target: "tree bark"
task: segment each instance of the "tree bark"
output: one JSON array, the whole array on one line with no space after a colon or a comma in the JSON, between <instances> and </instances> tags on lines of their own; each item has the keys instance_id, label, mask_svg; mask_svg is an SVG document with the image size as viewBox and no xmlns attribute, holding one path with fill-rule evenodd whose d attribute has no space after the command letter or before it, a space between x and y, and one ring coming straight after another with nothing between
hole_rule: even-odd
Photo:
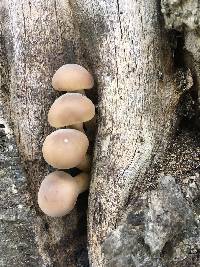
<instances>
[{"instance_id":1,"label":"tree bark","mask_svg":"<svg viewBox=\"0 0 200 267\"><path fill-rule=\"evenodd\" d=\"M45 137L53 130L48 126L47 119L48 110L57 95L51 87L51 78L55 70L64 63L70 63L75 61L75 57L76 37L73 32L73 23L69 3L64 1L1 1L2 29L1 34L2 46L2 50L5 56L3 72L7 74L2 85L9 91L5 93L9 99L8 103L3 102L3 106L7 106L13 122L13 127L22 165L25 172L24 185L25 189L21 193L20 188L17 195L20 203L25 196L29 194L29 200L26 208L34 211L33 217L27 216L27 222L35 231L32 230L31 239L28 235L23 237L23 233L19 233L19 237L23 239L24 247L31 248L35 239L37 240L38 248L33 248L37 251L36 255L41 255L45 266L76 266L78 258L87 258L86 245L86 233L83 231L86 226L86 218L85 211L77 211L83 205L79 205L70 215L63 219L52 219L48 218L41 213L37 204L37 197L38 187L41 181L50 169L42 158L41 149L42 143ZM22 266L26 265L26 252L20 252L20 243L14 239L14 234L17 230L15 218L10 225L10 229L6 235L13 239L10 246L14 248L22 257L15 258L15 266ZM11 182L8 178L16 172L18 180L22 179L21 174L17 174L17 166L14 172L2 175L5 185L9 181L12 185L15 181L14 177ZM2 266L12 266L12 257L14 257L10 251L10 258L7 253L2 260ZM12 166L19 165L10 151L8 162L11 156L13 160L5 165L6 170ZM2 227L5 228L10 215L2 212ZM4 248L4 238L1 242L1 247ZM39 261L32 264L34 266L40 265ZM7 204L11 208L13 204L8 202ZM25 224L23 231L28 231ZM0 206L4 206L3 198ZM17 199L12 201L17 205ZM82 202L86 203L84 196ZM24 223L20 219L19 223ZM31 257L34 252L30 252ZM7 124L2 123L6 127Z\"/></svg>"},{"instance_id":2,"label":"tree bark","mask_svg":"<svg viewBox=\"0 0 200 267\"><path fill-rule=\"evenodd\" d=\"M198 114L194 102L198 100L193 97L196 85L191 93L192 79L186 65L177 64L171 36L165 29L159 1L131 0L69 0L32 1L24 0L16 1L2 0L1 5L2 22L1 29L1 86L2 134L4 142L1 160L4 172L0 176L3 182L3 191L8 186L12 192L10 196L3 194L0 200L0 206L5 208L1 215L1 229L9 229L0 242L0 249L5 252L5 240L7 240L6 247L15 248L15 255L10 248L4 253L0 263L3 266L49 266L87 266L86 235L86 195L80 197L76 209L69 215L61 219L50 219L43 215L38 208L36 199L39 183L50 169L42 159L41 146L46 135L53 131L47 124L47 112L54 99L58 96L51 87L51 78L55 70L64 63L79 63L89 68L95 79L95 88L89 95L97 105L97 119L98 127L94 147L91 185L89 194L88 231L88 243L90 266L94 267L113 266L186 266L198 266L198 246L199 234L197 225L199 196L198 181L198 162L199 154L198 135L195 127L191 128L187 126ZM20 224L19 236L13 235ZM23 235L23 250L20 240ZM14 128L14 136L10 130ZM14 166L11 171L8 166ZM191 178L195 184L193 188ZM5 205L5 199L9 200Z\"/></svg>"},{"instance_id":3,"label":"tree bark","mask_svg":"<svg viewBox=\"0 0 200 267\"><path fill-rule=\"evenodd\" d=\"M89 245L91 266L104 266L104 262L101 245L110 231L116 228L120 221L126 213L128 206L133 199L138 197L146 188L147 184L145 174L150 166L161 156L166 147L175 122L175 110L180 94L176 84L175 73L170 48L160 14L160 7L157 1L84 1L75 1L76 21L79 21L79 25L84 47L92 48L87 51L95 73L98 78L98 87L99 99L98 104L99 110L98 130L94 157L93 178L90 189L89 212Z\"/></svg>"}]
</instances>

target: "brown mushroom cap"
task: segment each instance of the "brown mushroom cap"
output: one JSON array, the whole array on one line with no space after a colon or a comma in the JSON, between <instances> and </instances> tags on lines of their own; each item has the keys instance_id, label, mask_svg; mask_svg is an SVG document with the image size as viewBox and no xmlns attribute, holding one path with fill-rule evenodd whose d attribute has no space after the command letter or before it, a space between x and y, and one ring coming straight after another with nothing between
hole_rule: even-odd
<instances>
[{"instance_id":1,"label":"brown mushroom cap","mask_svg":"<svg viewBox=\"0 0 200 267\"><path fill-rule=\"evenodd\" d=\"M54 217L58 217L63 216L69 213L74 207L79 193L81 193L88 189L90 180L89 175L83 172L78 175L74 177L63 171L55 171L45 177L41 184L38 194L38 202L39 206L43 212L49 216Z\"/></svg>"},{"instance_id":2,"label":"brown mushroom cap","mask_svg":"<svg viewBox=\"0 0 200 267\"><path fill-rule=\"evenodd\" d=\"M58 128L61 127L68 126L74 124L78 124L87 121L91 120L94 117L95 113L95 107L91 100L85 96L81 94L77 93L68 93L61 96L57 99L55 101L51 107L48 114L48 121L52 127Z\"/></svg>"},{"instance_id":3,"label":"brown mushroom cap","mask_svg":"<svg viewBox=\"0 0 200 267\"><path fill-rule=\"evenodd\" d=\"M54 217L59 217L69 213L74 207L78 194L77 185L75 182L74 178L70 175L62 171L56 171L46 176L44 180L42 181L38 194L38 202L39 206L43 212L49 216Z\"/></svg>"},{"instance_id":4,"label":"brown mushroom cap","mask_svg":"<svg viewBox=\"0 0 200 267\"><path fill-rule=\"evenodd\" d=\"M77 130L73 129L59 129L47 136L43 144L42 150L44 159L45 159L47 163L56 168L63 169L73 168L79 164L85 155L87 151L89 144L89 142L87 136L83 133Z\"/></svg>"},{"instance_id":5,"label":"brown mushroom cap","mask_svg":"<svg viewBox=\"0 0 200 267\"><path fill-rule=\"evenodd\" d=\"M94 81L92 75L83 67L79 65L75 64L66 64L59 68L55 73L52 79L52 85L55 90L62 91L72 91L92 88L94 84Z\"/></svg>"}]
</instances>

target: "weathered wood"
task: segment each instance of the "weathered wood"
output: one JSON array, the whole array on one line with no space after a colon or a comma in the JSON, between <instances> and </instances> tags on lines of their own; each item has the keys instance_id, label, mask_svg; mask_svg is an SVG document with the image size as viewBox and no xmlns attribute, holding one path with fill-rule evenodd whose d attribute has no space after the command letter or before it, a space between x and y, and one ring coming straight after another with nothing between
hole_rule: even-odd
<instances>
[{"instance_id":1,"label":"weathered wood","mask_svg":"<svg viewBox=\"0 0 200 267\"><path fill-rule=\"evenodd\" d=\"M31 209L32 204L36 212L33 217L27 218L28 222L35 230L35 235L32 242L36 239L39 246L39 251L43 259L43 264L57 266L75 266L81 254L85 254L87 260L86 245L86 232L83 230L86 224L85 213L84 209L78 212L76 209L68 216L62 219L51 219L44 216L40 211L36 202L38 187L41 181L49 170L47 165L42 158L41 147L44 139L51 130L47 122L47 113L50 106L57 95L51 86L51 79L54 72L60 66L65 63L75 62L76 44L76 37L73 31L73 20L68 2L64 1L30 1L22 0L10 1L1 1L1 19L3 26L3 38L5 41L5 51L9 76L5 82L9 90L9 105L8 109L11 114L15 136L16 138L22 164L25 171L24 185L27 189L23 191L19 191L19 200L24 198L24 194L29 194L32 203L28 203ZM11 266L12 262L9 256L5 266ZM16 266L22 266L23 256L20 263L16 261ZM27 239L23 241L29 246L31 242ZM15 221L10 227L15 231ZM18 244L13 244L17 250ZM4 202L0 202L1 207ZM79 206L84 206L79 202ZM17 178L20 179L21 175Z\"/></svg>"},{"instance_id":2,"label":"weathered wood","mask_svg":"<svg viewBox=\"0 0 200 267\"><path fill-rule=\"evenodd\" d=\"M85 57L90 59L94 72L97 78L99 99L98 106L98 130L94 155L93 176L90 190L89 211L89 244L91 267L104 266L101 244L111 230L115 229L126 212L127 205L145 189L145 173L151 164L162 155L170 136L175 119L175 111L179 96L176 86L172 56L166 34L163 28L158 1L146 1L142 0L134 1L122 1L118 0L110 1L101 0L97 1L90 0L82 1L77 0L74 4L75 20L79 22L80 34L82 38L82 46L85 50Z\"/></svg>"},{"instance_id":3,"label":"weathered wood","mask_svg":"<svg viewBox=\"0 0 200 267\"><path fill-rule=\"evenodd\" d=\"M0 29L1 34L0 47L0 181L1 185L0 190L0 249L1 253L0 260L0 266L26 266L34 266L43 264L37 248L34 231L34 223L36 223L36 218L34 210L31 207L32 203L27 192L27 187L26 178L21 165L16 144L11 127L11 123L9 106L8 83L8 73L6 56L4 42L2 35L2 29Z\"/></svg>"},{"instance_id":4,"label":"weathered wood","mask_svg":"<svg viewBox=\"0 0 200 267\"><path fill-rule=\"evenodd\" d=\"M182 36L182 44L183 48L182 55L183 53L182 59L189 68L191 69L195 85L195 89L199 90L198 91L199 101L200 101L200 54L199 50L200 40L200 35L199 31L200 27L200 6L198 0L179 1L165 0L161 0L161 10L163 14L165 22L165 27L169 30L177 30Z\"/></svg>"}]
</instances>

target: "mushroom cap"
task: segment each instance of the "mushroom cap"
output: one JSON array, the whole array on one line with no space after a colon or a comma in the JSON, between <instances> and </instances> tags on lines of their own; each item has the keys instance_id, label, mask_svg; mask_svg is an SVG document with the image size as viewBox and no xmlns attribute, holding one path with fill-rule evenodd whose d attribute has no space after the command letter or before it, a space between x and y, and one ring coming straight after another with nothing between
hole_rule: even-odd
<instances>
[{"instance_id":1,"label":"mushroom cap","mask_svg":"<svg viewBox=\"0 0 200 267\"><path fill-rule=\"evenodd\" d=\"M78 195L77 186L73 177L63 171L56 171L46 176L44 180L42 181L38 194L38 202L39 206L43 212L49 216L54 217L58 217L63 216L69 213L74 207Z\"/></svg>"},{"instance_id":2,"label":"mushroom cap","mask_svg":"<svg viewBox=\"0 0 200 267\"><path fill-rule=\"evenodd\" d=\"M95 113L95 107L91 100L85 96L81 94L77 93L67 93L57 98L51 107L48 114L48 121L51 126L57 128L67 126L74 124L80 123L91 120L94 117Z\"/></svg>"},{"instance_id":3,"label":"mushroom cap","mask_svg":"<svg viewBox=\"0 0 200 267\"><path fill-rule=\"evenodd\" d=\"M61 169L65 169L72 168L78 165L84 157L87 151L89 144L89 142L87 136L83 133L77 130L73 129L60 129L53 132L49 135L46 138L43 144L42 150L43 156L47 163L56 168Z\"/></svg>"},{"instance_id":4,"label":"mushroom cap","mask_svg":"<svg viewBox=\"0 0 200 267\"><path fill-rule=\"evenodd\" d=\"M75 64L66 64L59 68L55 73L52 79L52 85L55 90L62 91L72 91L92 88L94 84L94 81L92 75L83 67L79 65Z\"/></svg>"}]
</instances>

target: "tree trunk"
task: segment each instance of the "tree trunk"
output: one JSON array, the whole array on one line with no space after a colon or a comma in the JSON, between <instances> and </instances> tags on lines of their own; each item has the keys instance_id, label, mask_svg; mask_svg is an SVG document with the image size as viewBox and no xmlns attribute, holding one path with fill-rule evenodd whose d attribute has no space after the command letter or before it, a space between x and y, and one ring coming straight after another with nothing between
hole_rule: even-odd
<instances>
[{"instance_id":1,"label":"tree trunk","mask_svg":"<svg viewBox=\"0 0 200 267\"><path fill-rule=\"evenodd\" d=\"M30 258L34 257L32 246L35 251L37 257L42 256L41 260L45 266L76 266L77 262L87 258L85 229L86 225L86 218L85 211L80 211L81 204L68 217L61 219L54 219L48 218L41 213L36 201L39 184L49 170L48 165L42 160L41 147L45 136L53 130L48 126L47 119L48 110L57 95L51 87L51 79L54 72L58 67L66 62L75 62L75 55L76 37L73 32L71 12L68 2L62 1L25 1L2 1L1 10L3 24L1 37L2 51L5 56L3 68L4 79L2 85L6 90L5 94L9 99L7 107L9 111L4 115L12 117L14 133L26 179L22 179L21 174L17 172L19 164L13 156L13 150L5 155L7 163L5 169L6 174L2 174L4 192L8 186L13 187L16 179L24 182L18 185L19 189L13 200L11 195L6 200L6 206L2 213L2 228L7 230L7 224L13 212L18 213L17 206L14 210L12 203L23 205L23 199L28 197L23 213L30 210L35 215L26 217L26 221L22 216L13 218L8 231L5 235L5 241L9 237L10 242L9 246L14 248L19 257L15 257L10 250L2 258L2 266L12 266L14 260L14 266L27 266L26 258L29 251ZM17 230L16 223L23 225L22 229L25 233L30 232L26 225L30 225L32 238L20 231L17 241L14 237ZM0 247L4 250L5 242L2 238ZM42 265L38 262L29 263L33 266ZM3 209L5 198L3 194L1 204ZM36 239L38 248L32 244ZM10 166L17 169L9 171ZM22 238L23 246L18 242ZM5 145L9 150L9 142ZM7 128L7 122L2 124ZM85 196L81 201L85 203ZM3 102L3 107L7 104ZM11 197L12 202L8 201Z\"/></svg>"},{"instance_id":2,"label":"tree trunk","mask_svg":"<svg viewBox=\"0 0 200 267\"><path fill-rule=\"evenodd\" d=\"M3 237L0 241L0 250L3 251L0 266L88 266L87 256L86 219L87 194L80 197L76 207L71 214L61 219L51 219L43 215L38 208L36 198L39 184L50 169L42 159L41 148L44 138L52 131L47 122L48 109L57 96L51 86L51 78L55 70L64 63L76 63L85 65L94 76L96 83L95 89L89 95L93 101L97 103L97 119L98 127L94 147L91 185L89 194L88 215L88 243L90 267L117 266L198 266L199 236L198 218L199 210L199 147L197 89L198 91L197 66L185 54L178 38L179 34L166 32L161 10L160 1L131 0L67 0L51 1L1 0L1 83L0 110L2 114L1 127L1 169L2 192L0 200L1 214L0 232ZM162 7L166 25L171 2L162 0ZM189 66L194 78L193 88ZM196 1L186 1L192 4Z\"/></svg>"}]
</instances>

